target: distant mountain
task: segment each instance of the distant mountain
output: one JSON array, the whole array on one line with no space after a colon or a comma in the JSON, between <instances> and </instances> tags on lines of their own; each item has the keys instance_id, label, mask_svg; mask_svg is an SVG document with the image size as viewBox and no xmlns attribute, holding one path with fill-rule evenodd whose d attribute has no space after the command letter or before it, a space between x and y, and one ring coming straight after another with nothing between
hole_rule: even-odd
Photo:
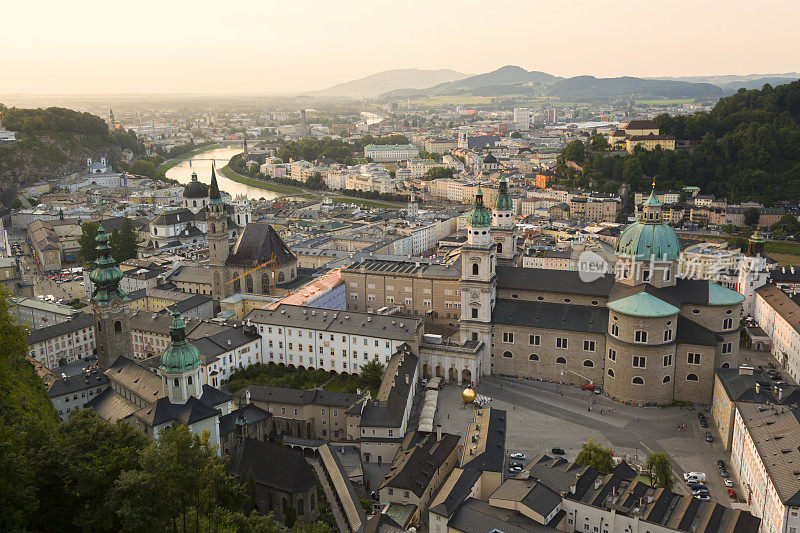
<instances>
[{"instance_id":1,"label":"distant mountain","mask_svg":"<svg viewBox=\"0 0 800 533\"><path fill-rule=\"evenodd\" d=\"M554 82L549 88L549 95L566 100L576 100L581 101L621 97L697 98L704 97L720 97L725 94L720 87L709 83L693 83L682 81L643 79L632 77L602 78L596 78L592 76L578 76Z\"/></svg>"},{"instance_id":2,"label":"distant mountain","mask_svg":"<svg viewBox=\"0 0 800 533\"><path fill-rule=\"evenodd\" d=\"M398 89L421 89L465 78L469 75L448 69L432 70L408 69L395 69L381 72L362 78L342 83L311 94L323 96L375 97L383 93Z\"/></svg>"},{"instance_id":3,"label":"distant mountain","mask_svg":"<svg viewBox=\"0 0 800 533\"><path fill-rule=\"evenodd\" d=\"M780 85L790 83L796 80L800 79L800 73L796 72L790 72L786 73L753 74L745 75L727 75L705 76L673 77L660 77L652 79L682 81L695 83L702 82L714 84L722 88L728 93L735 93L739 88L752 89L761 89L764 84L768 83L774 87Z\"/></svg>"}]
</instances>

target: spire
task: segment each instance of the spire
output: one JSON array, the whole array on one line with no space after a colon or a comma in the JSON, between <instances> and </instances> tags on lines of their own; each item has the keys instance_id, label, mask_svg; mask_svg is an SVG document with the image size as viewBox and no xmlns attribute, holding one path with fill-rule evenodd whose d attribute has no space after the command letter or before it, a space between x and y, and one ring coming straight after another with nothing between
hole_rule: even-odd
<instances>
[{"instance_id":1,"label":"spire","mask_svg":"<svg viewBox=\"0 0 800 533\"><path fill-rule=\"evenodd\" d=\"M119 285L123 275L117 263L111 255L111 249L108 243L108 237L105 232L104 228L100 226L95 240L97 244L96 248L97 256L95 263L95 268L91 272L89 276L95 287L91 298L94 303L98 305L107 305L112 301L116 299L128 300L127 294Z\"/></svg>"},{"instance_id":2,"label":"spire","mask_svg":"<svg viewBox=\"0 0 800 533\"><path fill-rule=\"evenodd\" d=\"M476 208L480 208L484 207L483 198L483 194L480 186L479 184L475 197L475 206Z\"/></svg>"},{"instance_id":3,"label":"spire","mask_svg":"<svg viewBox=\"0 0 800 533\"><path fill-rule=\"evenodd\" d=\"M209 196L211 203L221 203L221 198L220 191L218 185L214 168L214 163L212 159L211 180L209 190Z\"/></svg>"}]
</instances>

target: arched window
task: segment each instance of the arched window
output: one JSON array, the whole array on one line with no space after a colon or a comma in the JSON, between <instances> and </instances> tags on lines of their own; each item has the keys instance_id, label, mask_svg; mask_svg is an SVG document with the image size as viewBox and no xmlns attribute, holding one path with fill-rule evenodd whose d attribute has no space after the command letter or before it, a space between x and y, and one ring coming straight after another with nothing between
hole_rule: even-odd
<instances>
[{"instance_id":1,"label":"arched window","mask_svg":"<svg viewBox=\"0 0 800 533\"><path fill-rule=\"evenodd\" d=\"M215 228L215 224L211 224L210 229L210 233L214 233L216 231Z\"/></svg>"},{"instance_id":2,"label":"arched window","mask_svg":"<svg viewBox=\"0 0 800 533\"><path fill-rule=\"evenodd\" d=\"M688 374L686 378L687 381L695 381L695 382L699 380L698 376L696 374L690 373L692 374Z\"/></svg>"},{"instance_id":3,"label":"arched window","mask_svg":"<svg viewBox=\"0 0 800 533\"><path fill-rule=\"evenodd\" d=\"M594 366L594 365L593 361L586 359L583 363L583 367L593 368Z\"/></svg>"},{"instance_id":4,"label":"arched window","mask_svg":"<svg viewBox=\"0 0 800 533\"><path fill-rule=\"evenodd\" d=\"M193 207L197 207L197 201L195 200L193 200Z\"/></svg>"},{"instance_id":5,"label":"arched window","mask_svg":"<svg viewBox=\"0 0 800 533\"><path fill-rule=\"evenodd\" d=\"M669 377L668 375L663 378L662 383L664 383L665 384L670 382L671 380L670 375Z\"/></svg>"},{"instance_id":6,"label":"arched window","mask_svg":"<svg viewBox=\"0 0 800 533\"><path fill-rule=\"evenodd\" d=\"M277 282L279 283L284 281L284 274L283 272L279 272L277 278Z\"/></svg>"},{"instance_id":7,"label":"arched window","mask_svg":"<svg viewBox=\"0 0 800 533\"><path fill-rule=\"evenodd\" d=\"M608 369L608 371L607 372L609 376L613 378L614 376L614 371L612 369Z\"/></svg>"},{"instance_id":8,"label":"arched window","mask_svg":"<svg viewBox=\"0 0 800 533\"><path fill-rule=\"evenodd\" d=\"M539 356L536 354L530 354L529 357L529 361L539 361Z\"/></svg>"},{"instance_id":9,"label":"arched window","mask_svg":"<svg viewBox=\"0 0 800 533\"><path fill-rule=\"evenodd\" d=\"M503 247L502 243L497 243L497 253L500 254L502 253L502 249Z\"/></svg>"},{"instance_id":10,"label":"arched window","mask_svg":"<svg viewBox=\"0 0 800 533\"><path fill-rule=\"evenodd\" d=\"M192 385L193 384L193 380L192 376L188 376L187 383L188 385Z\"/></svg>"},{"instance_id":11,"label":"arched window","mask_svg":"<svg viewBox=\"0 0 800 533\"><path fill-rule=\"evenodd\" d=\"M174 378L174 387L179 387L179 378L175 377L177 378Z\"/></svg>"},{"instance_id":12,"label":"arched window","mask_svg":"<svg viewBox=\"0 0 800 533\"><path fill-rule=\"evenodd\" d=\"M298 515L303 516L304 514L304 502L302 498L298 499L297 510Z\"/></svg>"},{"instance_id":13,"label":"arched window","mask_svg":"<svg viewBox=\"0 0 800 533\"><path fill-rule=\"evenodd\" d=\"M564 357L559 357L556 359L556 363L559 364L566 364L566 361Z\"/></svg>"},{"instance_id":14,"label":"arched window","mask_svg":"<svg viewBox=\"0 0 800 533\"><path fill-rule=\"evenodd\" d=\"M505 351L502 356L505 358L513 358L513 354L509 351Z\"/></svg>"},{"instance_id":15,"label":"arched window","mask_svg":"<svg viewBox=\"0 0 800 533\"><path fill-rule=\"evenodd\" d=\"M251 274L248 274L245 279L246 292L251 293L255 292L254 291L254 283L253 278Z\"/></svg>"},{"instance_id":16,"label":"arched window","mask_svg":"<svg viewBox=\"0 0 800 533\"><path fill-rule=\"evenodd\" d=\"M632 379L632 384L641 385L645 384L643 378L637 376Z\"/></svg>"},{"instance_id":17,"label":"arched window","mask_svg":"<svg viewBox=\"0 0 800 533\"><path fill-rule=\"evenodd\" d=\"M122 331L122 325L120 321L116 321L114 324L114 329L115 333L121 333Z\"/></svg>"},{"instance_id":18,"label":"arched window","mask_svg":"<svg viewBox=\"0 0 800 533\"><path fill-rule=\"evenodd\" d=\"M98 321L96 326L98 334L102 332L102 326L100 321Z\"/></svg>"},{"instance_id":19,"label":"arched window","mask_svg":"<svg viewBox=\"0 0 800 533\"><path fill-rule=\"evenodd\" d=\"M472 268L472 275L477 276L479 273L479 266L477 263L473 263Z\"/></svg>"},{"instance_id":20,"label":"arched window","mask_svg":"<svg viewBox=\"0 0 800 533\"><path fill-rule=\"evenodd\" d=\"M730 366L728 362L724 362L726 363L722 363L721 368L729 368Z\"/></svg>"}]
</instances>

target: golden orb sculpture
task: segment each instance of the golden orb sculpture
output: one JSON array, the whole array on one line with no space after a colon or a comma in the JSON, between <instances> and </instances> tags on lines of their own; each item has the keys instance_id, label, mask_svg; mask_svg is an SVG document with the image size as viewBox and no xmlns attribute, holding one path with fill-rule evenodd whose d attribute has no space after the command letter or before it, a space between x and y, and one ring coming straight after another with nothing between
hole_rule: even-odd
<instances>
[{"instance_id":1,"label":"golden orb sculpture","mask_svg":"<svg viewBox=\"0 0 800 533\"><path fill-rule=\"evenodd\" d=\"M470 388L467 388L462 391L462 398L465 404L466 403L471 403L475 400L476 394L474 390Z\"/></svg>"}]
</instances>

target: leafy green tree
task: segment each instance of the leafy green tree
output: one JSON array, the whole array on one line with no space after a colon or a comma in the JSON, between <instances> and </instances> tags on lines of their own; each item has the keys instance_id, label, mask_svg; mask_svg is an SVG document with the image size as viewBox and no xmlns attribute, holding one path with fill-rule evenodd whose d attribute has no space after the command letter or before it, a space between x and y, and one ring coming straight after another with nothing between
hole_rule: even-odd
<instances>
[{"instance_id":1,"label":"leafy green tree","mask_svg":"<svg viewBox=\"0 0 800 533\"><path fill-rule=\"evenodd\" d=\"M770 228L774 232L780 231L785 235L794 235L800 232L800 224L795 216L787 213L781 217L781 219Z\"/></svg>"},{"instance_id":2,"label":"leafy green tree","mask_svg":"<svg viewBox=\"0 0 800 533\"><path fill-rule=\"evenodd\" d=\"M518 131L514 131L510 136L512 138L518 139L523 137L522 133Z\"/></svg>"},{"instance_id":3,"label":"leafy green tree","mask_svg":"<svg viewBox=\"0 0 800 533\"><path fill-rule=\"evenodd\" d=\"M96 238L99 232L98 225L91 222L85 222L81 225L82 233L78 241L80 248L80 256L84 266L89 266L93 264L96 259Z\"/></svg>"},{"instance_id":4,"label":"leafy green tree","mask_svg":"<svg viewBox=\"0 0 800 533\"><path fill-rule=\"evenodd\" d=\"M451 167L437 166L431 168L426 171L423 177L423 180L428 181L436 179L447 179L452 178L453 174L453 170Z\"/></svg>"},{"instance_id":5,"label":"leafy green tree","mask_svg":"<svg viewBox=\"0 0 800 533\"><path fill-rule=\"evenodd\" d=\"M610 146L607 139L604 135L600 134L594 134L590 139L590 149L594 151L600 151L607 150Z\"/></svg>"},{"instance_id":6,"label":"leafy green tree","mask_svg":"<svg viewBox=\"0 0 800 533\"><path fill-rule=\"evenodd\" d=\"M155 173L156 165L152 161L148 161L143 159L135 160L129 167L129 172L133 174L148 177L153 177Z\"/></svg>"},{"instance_id":7,"label":"leafy green tree","mask_svg":"<svg viewBox=\"0 0 800 533\"><path fill-rule=\"evenodd\" d=\"M754 207L750 207L745 211L744 216L744 221L745 225L754 227L758 225L759 219L760 217L760 213L758 209Z\"/></svg>"},{"instance_id":8,"label":"leafy green tree","mask_svg":"<svg viewBox=\"0 0 800 533\"><path fill-rule=\"evenodd\" d=\"M656 452L648 455L646 462L646 468L650 471L651 481L653 486L663 488L667 490L671 490L674 484L674 479L669 457L665 452Z\"/></svg>"},{"instance_id":9,"label":"leafy green tree","mask_svg":"<svg viewBox=\"0 0 800 533\"><path fill-rule=\"evenodd\" d=\"M613 467L613 462L611 450L606 449L592 439L588 439L590 440L584 444L582 449L576 457L575 462L580 466L591 467L602 473L610 473Z\"/></svg>"},{"instance_id":10,"label":"leafy green tree","mask_svg":"<svg viewBox=\"0 0 800 533\"><path fill-rule=\"evenodd\" d=\"M138 240L137 233L130 219L125 216L119 228L114 230L109 238L109 245L111 249L112 257L118 262L138 257L138 248L139 244Z\"/></svg>"},{"instance_id":11,"label":"leafy green tree","mask_svg":"<svg viewBox=\"0 0 800 533\"><path fill-rule=\"evenodd\" d=\"M359 384L362 389L375 390L380 387L381 382L385 368L383 364L376 360L370 360L370 361L361 366L359 372Z\"/></svg>"},{"instance_id":12,"label":"leafy green tree","mask_svg":"<svg viewBox=\"0 0 800 533\"><path fill-rule=\"evenodd\" d=\"M320 172L314 172L308 179L305 184L306 187L313 190L320 190L327 189L327 186Z\"/></svg>"},{"instance_id":13,"label":"leafy green tree","mask_svg":"<svg viewBox=\"0 0 800 533\"><path fill-rule=\"evenodd\" d=\"M15 198L12 203L11 205L11 209L19 209L22 207L22 203L20 199L19 198Z\"/></svg>"},{"instance_id":14,"label":"leafy green tree","mask_svg":"<svg viewBox=\"0 0 800 533\"><path fill-rule=\"evenodd\" d=\"M570 161L579 162L583 161L586 155L585 146L583 142L579 140L575 140L570 142L565 148L563 153L566 160Z\"/></svg>"}]
</instances>

